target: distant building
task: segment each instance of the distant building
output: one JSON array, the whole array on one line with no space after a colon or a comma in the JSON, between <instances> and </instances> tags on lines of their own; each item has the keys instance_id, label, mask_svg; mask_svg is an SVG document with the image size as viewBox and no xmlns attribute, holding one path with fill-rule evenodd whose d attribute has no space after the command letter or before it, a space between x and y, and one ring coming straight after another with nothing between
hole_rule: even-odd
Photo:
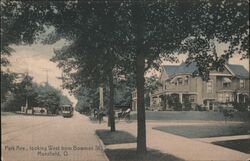
<instances>
[{"instance_id":1,"label":"distant building","mask_svg":"<svg viewBox=\"0 0 250 161\"><path fill-rule=\"evenodd\" d=\"M137 110L137 92L135 89L132 93L132 110L135 111Z\"/></svg>"},{"instance_id":2,"label":"distant building","mask_svg":"<svg viewBox=\"0 0 250 161\"><path fill-rule=\"evenodd\" d=\"M183 63L179 65L170 65L162 66L161 74L160 79L161 86L155 91L151 94L150 103L150 108L153 110L162 110L164 106L165 110L171 110L166 99L163 99L164 97L169 96L176 98L182 103L186 100L192 103L192 108L195 109L196 105L200 105L206 107L207 110L215 110L218 103L224 103L236 101L237 102L246 102L249 97L249 73L242 65L228 64L225 65L223 70L219 71L210 71L210 81L203 81L201 77L193 77L193 74L197 69L196 63L192 63L188 65L185 63ZM132 94L132 106L134 110L137 109L136 104L136 94L134 91Z\"/></svg>"}]
</instances>

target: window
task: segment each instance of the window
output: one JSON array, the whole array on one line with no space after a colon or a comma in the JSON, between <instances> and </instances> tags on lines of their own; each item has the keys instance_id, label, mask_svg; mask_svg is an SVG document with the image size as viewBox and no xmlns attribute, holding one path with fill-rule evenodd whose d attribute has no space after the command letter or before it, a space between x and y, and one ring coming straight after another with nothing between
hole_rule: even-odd
<instances>
[{"instance_id":1,"label":"window","mask_svg":"<svg viewBox=\"0 0 250 161\"><path fill-rule=\"evenodd\" d=\"M228 93L226 93L225 96L225 101L228 102L230 101L230 97Z\"/></svg>"},{"instance_id":2,"label":"window","mask_svg":"<svg viewBox=\"0 0 250 161\"><path fill-rule=\"evenodd\" d=\"M223 83L223 87L226 88L230 87L231 83Z\"/></svg>"},{"instance_id":3,"label":"window","mask_svg":"<svg viewBox=\"0 0 250 161\"><path fill-rule=\"evenodd\" d=\"M240 79L240 88L244 88L245 87L245 83L243 79Z\"/></svg>"},{"instance_id":4,"label":"window","mask_svg":"<svg viewBox=\"0 0 250 161\"><path fill-rule=\"evenodd\" d=\"M189 101L192 103L196 102L196 98L195 95L190 95L189 97Z\"/></svg>"},{"instance_id":5,"label":"window","mask_svg":"<svg viewBox=\"0 0 250 161\"><path fill-rule=\"evenodd\" d=\"M183 85L183 79L182 78L179 78L177 79L178 85Z\"/></svg>"},{"instance_id":6,"label":"window","mask_svg":"<svg viewBox=\"0 0 250 161\"><path fill-rule=\"evenodd\" d=\"M225 89L226 88L230 87L232 81L230 81L232 80L226 77L225 77L223 78L222 79L222 85Z\"/></svg>"},{"instance_id":7,"label":"window","mask_svg":"<svg viewBox=\"0 0 250 161\"><path fill-rule=\"evenodd\" d=\"M212 93L213 91L212 87L213 89L213 83L212 85L213 82L211 80L207 82L207 93Z\"/></svg>"},{"instance_id":8,"label":"window","mask_svg":"<svg viewBox=\"0 0 250 161\"><path fill-rule=\"evenodd\" d=\"M189 81L189 76L186 76L184 82L185 85L188 85Z\"/></svg>"},{"instance_id":9,"label":"window","mask_svg":"<svg viewBox=\"0 0 250 161\"><path fill-rule=\"evenodd\" d=\"M169 82L165 82L165 91L167 89L168 83Z\"/></svg>"},{"instance_id":10,"label":"window","mask_svg":"<svg viewBox=\"0 0 250 161\"><path fill-rule=\"evenodd\" d=\"M232 97L231 93L227 93L223 92L224 93L218 93L218 101L221 102L230 102L231 100L231 95Z\"/></svg>"},{"instance_id":11,"label":"window","mask_svg":"<svg viewBox=\"0 0 250 161\"><path fill-rule=\"evenodd\" d=\"M220 93L218 95L218 100L219 102L223 102L223 95L224 94Z\"/></svg>"}]
</instances>

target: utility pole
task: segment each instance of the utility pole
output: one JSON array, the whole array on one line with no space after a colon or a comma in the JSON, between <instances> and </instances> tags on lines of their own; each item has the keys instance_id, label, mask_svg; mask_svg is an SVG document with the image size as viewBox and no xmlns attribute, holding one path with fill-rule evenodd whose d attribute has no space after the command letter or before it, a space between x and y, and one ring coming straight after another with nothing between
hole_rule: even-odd
<instances>
[{"instance_id":1,"label":"utility pole","mask_svg":"<svg viewBox=\"0 0 250 161\"><path fill-rule=\"evenodd\" d=\"M100 101L99 99L100 104L99 102L100 111L102 109L104 109L104 103L103 92L103 88L101 85L99 88L99 95Z\"/></svg>"},{"instance_id":2,"label":"utility pole","mask_svg":"<svg viewBox=\"0 0 250 161\"><path fill-rule=\"evenodd\" d=\"M27 83L29 75L29 71L27 68L26 77L25 75L26 79L25 77L26 81L25 87L26 89L26 97L25 108L27 112L27 109L29 109L29 104L28 100L29 92L30 89L27 84L28 82ZM32 113L33 115L33 111L32 109Z\"/></svg>"},{"instance_id":3,"label":"utility pole","mask_svg":"<svg viewBox=\"0 0 250 161\"><path fill-rule=\"evenodd\" d=\"M46 80L47 86L49 82L48 77L48 72L51 71L47 68L42 68L44 72L45 70L46 74Z\"/></svg>"}]
</instances>

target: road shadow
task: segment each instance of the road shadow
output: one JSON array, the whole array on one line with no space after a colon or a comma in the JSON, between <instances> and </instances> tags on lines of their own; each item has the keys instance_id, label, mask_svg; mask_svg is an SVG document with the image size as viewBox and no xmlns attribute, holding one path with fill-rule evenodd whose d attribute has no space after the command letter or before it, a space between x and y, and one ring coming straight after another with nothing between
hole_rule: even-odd
<instances>
[{"instance_id":1,"label":"road shadow","mask_svg":"<svg viewBox=\"0 0 250 161\"><path fill-rule=\"evenodd\" d=\"M139 155L134 147L130 149L106 149L105 152L109 160L110 161L147 161L184 161L184 160L169 154L163 153L157 150L149 149L146 154L142 155Z\"/></svg>"},{"instance_id":2,"label":"road shadow","mask_svg":"<svg viewBox=\"0 0 250 161\"><path fill-rule=\"evenodd\" d=\"M115 144L132 143L136 143L136 137L135 137L131 134L125 131L118 131L112 132L109 130L96 130L96 133L98 136L102 141L105 145Z\"/></svg>"}]
</instances>

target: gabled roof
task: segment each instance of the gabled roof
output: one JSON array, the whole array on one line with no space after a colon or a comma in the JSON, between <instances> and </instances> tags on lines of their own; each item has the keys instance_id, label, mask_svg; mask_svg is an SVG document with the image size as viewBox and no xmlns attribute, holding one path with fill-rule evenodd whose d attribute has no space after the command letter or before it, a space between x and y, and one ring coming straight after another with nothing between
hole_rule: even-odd
<instances>
[{"instance_id":1,"label":"gabled roof","mask_svg":"<svg viewBox=\"0 0 250 161\"><path fill-rule=\"evenodd\" d=\"M171 75L175 74L179 66L180 65L165 65L164 68L167 74Z\"/></svg>"},{"instance_id":2,"label":"gabled roof","mask_svg":"<svg viewBox=\"0 0 250 161\"><path fill-rule=\"evenodd\" d=\"M249 72L241 65L231 64L227 64L227 65L229 68L233 73L236 77L243 78L249 78Z\"/></svg>"},{"instance_id":3,"label":"gabled roof","mask_svg":"<svg viewBox=\"0 0 250 161\"><path fill-rule=\"evenodd\" d=\"M164 68L167 74L171 76L171 75L182 74L191 74L198 70L198 67L197 67L195 62L193 62L189 64L183 63L179 65L165 65ZM242 65L230 64L225 65L229 68L230 72L232 72L231 74L239 78L249 78L249 73Z\"/></svg>"},{"instance_id":4,"label":"gabled roof","mask_svg":"<svg viewBox=\"0 0 250 161\"><path fill-rule=\"evenodd\" d=\"M183 63L179 65L168 65L164 66L166 73L169 75L179 74L184 73L191 74L198 69L196 65L196 62L195 64L194 62L189 64Z\"/></svg>"}]
</instances>

